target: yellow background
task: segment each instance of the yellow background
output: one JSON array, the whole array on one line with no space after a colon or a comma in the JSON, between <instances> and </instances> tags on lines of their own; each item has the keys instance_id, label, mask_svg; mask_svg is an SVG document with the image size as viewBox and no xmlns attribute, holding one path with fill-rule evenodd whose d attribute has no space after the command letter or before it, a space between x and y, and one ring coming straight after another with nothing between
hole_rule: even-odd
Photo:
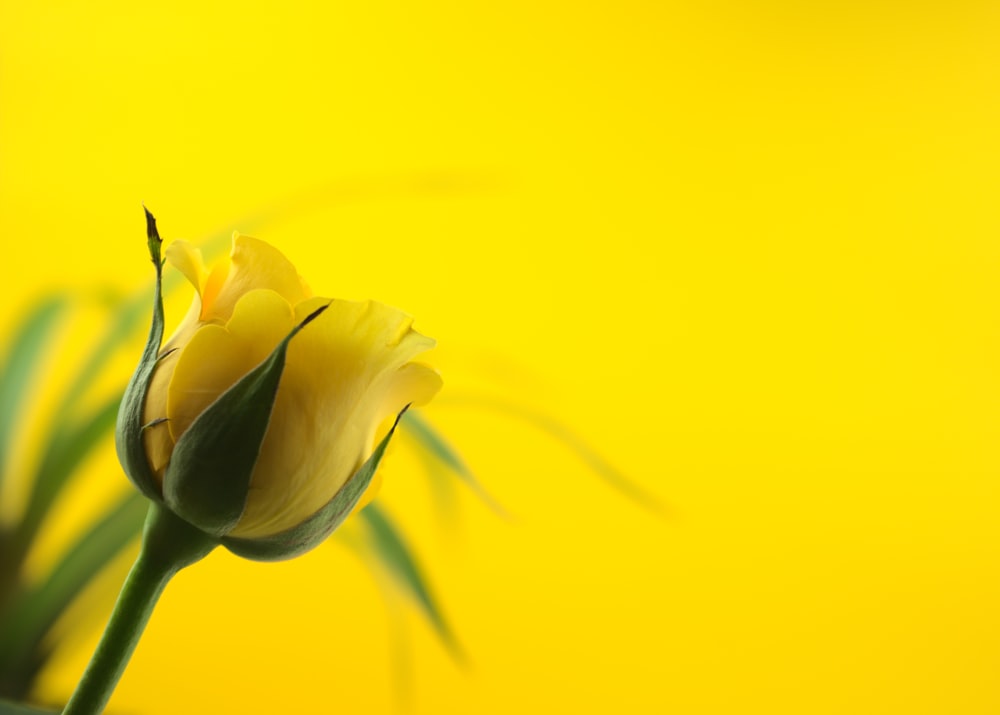
<instances>
[{"instance_id":1,"label":"yellow background","mask_svg":"<svg viewBox=\"0 0 1000 715\"><path fill-rule=\"evenodd\" d=\"M167 239L235 229L259 208L280 210L257 234L281 247L320 293L381 300L406 308L434 338L448 389L427 414L449 435L512 518L504 521L460 489L455 517L436 512L420 469L403 454L388 468L382 498L412 538L469 656L468 668L457 667L417 614L389 617L374 582L352 554L334 543L290 563L259 566L218 552L171 583L112 703L121 713L391 712L401 701L415 713L606 712L741 713L994 713L1000 711L1000 442L1000 140L1000 6L993 2L412 2L220 4L181 2L4 2L0 7L0 327L6 332L32 298L55 286L136 288L148 280L140 202L147 201ZM486 394L558 416L667 504L663 518L640 509L601 482L573 453L524 421L468 400ZM108 606L99 598L89 613L96 625L45 674L43 696L65 698L82 669ZM392 668L399 625L409 633L410 691L398 697ZM111 485L123 480L107 453L90 467ZM69 523L97 496L79 489L62 517Z\"/></svg>"}]
</instances>

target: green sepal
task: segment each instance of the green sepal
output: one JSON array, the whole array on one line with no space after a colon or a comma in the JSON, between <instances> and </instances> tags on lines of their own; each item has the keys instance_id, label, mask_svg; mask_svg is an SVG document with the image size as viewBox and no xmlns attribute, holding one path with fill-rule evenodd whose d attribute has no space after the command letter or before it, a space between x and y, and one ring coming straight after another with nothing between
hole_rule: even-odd
<instances>
[{"instance_id":1,"label":"green sepal","mask_svg":"<svg viewBox=\"0 0 1000 715\"><path fill-rule=\"evenodd\" d=\"M407 411L405 407L397 417L392 427L360 468L354 473L325 506L297 526L270 536L252 539L233 537L226 537L221 540L221 544L238 556L257 561L277 561L293 558L315 547L327 538L350 514L371 482L402 415Z\"/></svg>"},{"instance_id":2,"label":"green sepal","mask_svg":"<svg viewBox=\"0 0 1000 715\"><path fill-rule=\"evenodd\" d=\"M217 537L225 535L234 528L245 510L252 474L267 430L285 363L288 345L294 336L328 307L324 305L309 315L290 332L263 362L244 376L203 411L177 441L164 476L164 499L169 508L182 518L206 533Z\"/></svg>"},{"instance_id":3,"label":"green sepal","mask_svg":"<svg viewBox=\"0 0 1000 715\"><path fill-rule=\"evenodd\" d=\"M156 277L152 323L145 347L139 363L126 388L118 414L115 432L115 441L118 458L127 476L144 495L157 501L161 500L159 488L154 474L147 460L142 433L144 409L148 390L156 365L164 331L164 318L162 296L162 266L161 251L162 239L159 237L154 216L144 207L147 225L147 239L150 256L156 271Z\"/></svg>"}]
</instances>

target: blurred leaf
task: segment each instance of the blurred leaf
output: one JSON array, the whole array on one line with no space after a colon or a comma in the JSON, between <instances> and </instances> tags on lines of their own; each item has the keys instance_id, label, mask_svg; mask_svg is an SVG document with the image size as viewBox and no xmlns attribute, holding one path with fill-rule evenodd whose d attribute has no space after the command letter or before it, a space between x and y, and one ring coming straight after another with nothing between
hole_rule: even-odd
<instances>
[{"instance_id":1,"label":"blurred leaf","mask_svg":"<svg viewBox=\"0 0 1000 715\"><path fill-rule=\"evenodd\" d=\"M62 293L45 298L30 311L11 340L6 360L0 373L0 485L5 474L10 445L21 418L21 407L28 390L33 382L33 373L44 364L45 350L60 319L70 305L68 297Z\"/></svg>"},{"instance_id":2,"label":"blurred leaf","mask_svg":"<svg viewBox=\"0 0 1000 715\"><path fill-rule=\"evenodd\" d=\"M116 504L73 545L53 568L45 580L24 593L0 624L0 671L9 672L15 668L23 668L28 660L37 656L43 638L64 611L95 575L140 534L148 506L147 500L140 494L130 489L129 493ZM26 674L29 679L34 677L34 673Z\"/></svg>"},{"instance_id":3,"label":"blurred leaf","mask_svg":"<svg viewBox=\"0 0 1000 715\"><path fill-rule=\"evenodd\" d=\"M666 511L663 505L657 497L640 485L631 480L605 459L585 440L560 421L540 411L496 398L484 396L465 396L458 398L452 396L446 403L450 404L477 407L508 414L533 425L569 448L611 487L640 506L660 516Z\"/></svg>"},{"instance_id":4,"label":"blurred leaf","mask_svg":"<svg viewBox=\"0 0 1000 715\"><path fill-rule=\"evenodd\" d=\"M23 557L29 548L48 510L54 502L59 492L83 461L110 431L115 422L120 398L116 394L83 418L74 422L61 421L55 429L45 448L45 452L34 478L27 508L15 531L14 546L18 557Z\"/></svg>"},{"instance_id":5,"label":"blurred leaf","mask_svg":"<svg viewBox=\"0 0 1000 715\"><path fill-rule=\"evenodd\" d=\"M411 410L405 415L401 426L417 438L425 448L454 471L465 480L479 486L474 476L462 459L457 453L429 423L425 418L418 414L416 410Z\"/></svg>"},{"instance_id":6,"label":"blurred leaf","mask_svg":"<svg viewBox=\"0 0 1000 715\"><path fill-rule=\"evenodd\" d=\"M460 455L430 423L415 410L411 410L406 413L401 423L401 427L419 443L425 451L447 466L449 470L461 478L489 507L502 516L506 516L506 512L485 489L466 464Z\"/></svg>"},{"instance_id":7,"label":"blurred leaf","mask_svg":"<svg viewBox=\"0 0 1000 715\"><path fill-rule=\"evenodd\" d=\"M359 515L368 527L371 544L380 561L401 588L421 609L433 626L441 639L457 659L465 660L451 630L431 593L418 565L406 542L388 516L372 502Z\"/></svg>"},{"instance_id":8,"label":"blurred leaf","mask_svg":"<svg viewBox=\"0 0 1000 715\"><path fill-rule=\"evenodd\" d=\"M11 702L4 700L0 700L0 715L57 715L58 711L54 710L42 709L21 704Z\"/></svg>"},{"instance_id":9,"label":"blurred leaf","mask_svg":"<svg viewBox=\"0 0 1000 715\"><path fill-rule=\"evenodd\" d=\"M526 411L522 413L525 418L574 451L587 465L594 472L613 488L637 504L655 513L662 514L665 508L654 495L627 477L605 459L585 440L563 423L543 414Z\"/></svg>"},{"instance_id":10,"label":"blurred leaf","mask_svg":"<svg viewBox=\"0 0 1000 715\"><path fill-rule=\"evenodd\" d=\"M429 477L429 483L431 490L431 505L437 515L435 523L441 526L455 527L458 514L458 490L461 485L448 468L442 464L439 460L424 449L416 449L416 456L424 471ZM413 439L408 434L405 439Z\"/></svg>"},{"instance_id":11,"label":"blurred leaf","mask_svg":"<svg viewBox=\"0 0 1000 715\"><path fill-rule=\"evenodd\" d=\"M149 290L144 290L138 295L131 297L119 306L107 320L108 329L95 344L61 401L61 407L58 414L68 417L76 408L78 403L90 387L98 378L116 351L133 336L150 311L152 285Z\"/></svg>"},{"instance_id":12,"label":"blurred leaf","mask_svg":"<svg viewBox=\"0 0 1000 715\"><path fill-rule=\"evenodd\" d=\"M386 568L375 568L377 555L373 553L374 548L367 534L368 528L359 517L347 521L334 535L335 542L346 547L356 555L367 572L372 576L377 590L385 606L389 623L391 674L394 695L400 712L404 712L412 692L412 651L407 623L405 615L410 598L400 592L395 579Z\"/></svg>"}]
</instances>

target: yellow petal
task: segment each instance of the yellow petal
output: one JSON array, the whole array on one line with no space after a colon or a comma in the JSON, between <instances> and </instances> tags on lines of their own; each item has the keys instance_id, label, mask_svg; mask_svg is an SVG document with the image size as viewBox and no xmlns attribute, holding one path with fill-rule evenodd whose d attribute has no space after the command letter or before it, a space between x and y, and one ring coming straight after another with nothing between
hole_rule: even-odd
<instances>
[{"instance_id":1,"label":"yellow petal","mask_svg":"<svg viewBox=\"0 0 1000 715\"><path fill-rule=\"evenodd\" d=\"M279 390L251 482L247 510L232 535L251 538L275 533L299 524L324 505L371 453L380 423L384 423L407 404L426 401L440 388L440 379L432 369L408 361L434 345L433 341L412 330L412 318L397 310L374 302L335 301L291 342ZM203 410L258 363L262 362L301 319L329 301L321 298L306 300L293 309L277 291L256 289L240 297L226 325L202 324L175 360L165 408L169 428L154 436L170 448ZM159 463L168 452L161 448L150 460ZM377 475L368 498L377 492Z\"/></svg>"},{"instance_id":2,"label":"yellow petal","mask_svg":"<svg viewBox=\"0 0 1000 715\"><path fill-rule=\"evenodd\" d=\"M296 525L324 506L370 454L377 425L386 417L386 411L424 397L438 384L436 374L425 368L401 369L411 358L433 346L434 342L411 329L412 319L398 310L373 302L332 301L331 306L292 341L272 417L251 484L251 495L243 518L232 534L243 537L265 536ZM300 320L327 301L318 297L295 306L295 320Z\"/></svg>"},{"instance_id":3,"label":"yellow petal","mask_svg":"<svg viewBox=\"0 0 1000 715\"><path fill-rule=\"evenodd\" d=\"M264 289L275 291L293 306L312 295L307 286L291 263L280 251L265 242L246 236L234 234L232 251L229 264L220 264L206 279L202 300L203 305L201 317L203 321L226 321L232 316L235 306L241 297L253 290Z\"/></svg>"},{"instance_id":4,"label":"yellow petal","mask_svg":"<svg viewBox=\"0 0 1000 715\"><path fill-rule=\"evenodd\" d=\"M396 414L407 405L419 406L428 403L441 389L443 382L438 372L429 366L419 363L409 363L400 368L391 376L383 411L387 414Z\"/></svg>"},{"instance_id":5,"label":"yellow petal","mask_svg":"<svg viewBox=\"0 0 1000 715\"><path fill-rule=\"evenodd\" d=\"M418 363L408 363L391 375L381 406L376 415L381 415L368 440L371 449L385 437L400 411L408 405L417 406L428 403L440 390L443 382L439 374L428 366ZM390 443L382 462L365 492L352 513L356 513L373 501L381 487L386 462L390 460L392 448L394 443Z\"/></svg>"},{"instance_id":6,"label":"yellow petal","mask_svg":"<svg viewBox=\"0 0 1000 715\"><path fill-rule=\"evenodd\" d=\"M165 255L167 262L180 271L194 287L198 293L202 294L208 275L208 271L205 265L201 251L185 240L175 240L166 248Z\"/></svg>"},{"instance_id":7,"label":"yellow petal","mask_svg":"<svg viewBox=\"0 0 1000 715\"><path fill-rule=\"evenodd\" d=\"M160 359L156 367L147 394L142 420L147 424L167 417L167 392L178 355L174 352ZM175 442L166 423L161 423L146 430L143 435L144 447L150 467L162 486L162 476L174 447Z\"/></svg>"},{"instance_id":8,"label":"yellow petal","mask_svg":"<svg viewBox=\"0 0 1000 715\"><path fill-rule=\"evenodd\" d=\"M175 441L184 433L199 414L244 375L265 359L294 326L291 306L277 293L267 290L256 290L248 293L238 302L228 326L209 324L200 327L180 354L169 385L166 410L170 434Z\"/></svg>"}]
</instances>

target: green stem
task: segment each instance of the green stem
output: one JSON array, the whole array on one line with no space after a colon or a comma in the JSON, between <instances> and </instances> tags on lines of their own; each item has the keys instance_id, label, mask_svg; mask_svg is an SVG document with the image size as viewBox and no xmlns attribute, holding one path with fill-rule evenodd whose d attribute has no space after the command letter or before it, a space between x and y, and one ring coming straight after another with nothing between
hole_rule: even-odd
<instances>
[{"instance_id":1,"label":"green stem","mask_svg":"<svg viewBox=\"0 0 1000 715\"><path fill-rule=\"evenodd\" d=\"M77 687L63 711L63 715L98 715L106 705L130 658L152 613L154 606L169 580L181 569L203 558L217 545L211 538L156 503L151 503L147 516L140 553L125 581L105 631Z\"/></svg>"}]
</instances>

